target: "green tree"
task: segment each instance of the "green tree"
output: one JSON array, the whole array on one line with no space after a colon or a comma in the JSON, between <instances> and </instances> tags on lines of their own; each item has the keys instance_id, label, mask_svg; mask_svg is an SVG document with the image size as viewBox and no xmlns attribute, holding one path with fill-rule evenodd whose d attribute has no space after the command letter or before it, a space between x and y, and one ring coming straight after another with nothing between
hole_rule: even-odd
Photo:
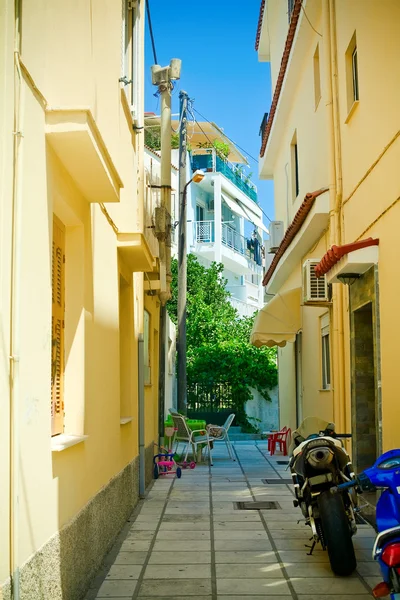
<instances>
[{"instance_id":1,"label":"green tree","mask_svg":"<svg viewBox=\"0 0 400 600\"><path fill-rule=\"evenodd\" d=\"M213 262L209 268L202 266L194 255L188 254L187 285L187 368L188 386L196 382L211 389L215 384L229 382L231 389L238 423L251 427L246 418L244 409L246 401L252 399L250 387L257 389L266 400L270 400L268 391L277 384L276 350L267 347L257 348L249 343L254 317L240 317L229 301L230 294L226 289L226 280L222 277L223 265ZM172 263L172 296L167 306L171 319L177 324L177 272L178 268L176 258Z\"/></svg>"},{"instance_id":2,"label":"green tree","mask_svg":"<svg viewBox=\"0 0 400 600\"><path fill-rule=\"evenodd\" d=\"M160 126L151 126L145 128L145 145L154 150L159 151L161 150L161 131ZM171 132L171 149L179 149L179 133L175 132Z\"/></svg>"}]
</instances>

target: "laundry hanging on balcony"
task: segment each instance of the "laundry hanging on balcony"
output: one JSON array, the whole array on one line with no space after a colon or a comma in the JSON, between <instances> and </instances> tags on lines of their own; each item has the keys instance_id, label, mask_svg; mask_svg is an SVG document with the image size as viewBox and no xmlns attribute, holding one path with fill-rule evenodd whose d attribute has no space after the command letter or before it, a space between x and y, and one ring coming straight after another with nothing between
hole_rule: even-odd
<instances>
[{"instance_id":1,"label":"laundry hanging on balcony","mask_svg":"<svg viewBox=\"0 0 400 600\"><path fill-rule=\"evenodd\" d=\"M251 344L260 347L265 345L271 347L276 346L283 347L289 342L295 342L296 336L301 327L301 288L296 288L275 295L273 299L260 310L257 315L252 330L250 340Z\"/></svg>"}]
</instances>

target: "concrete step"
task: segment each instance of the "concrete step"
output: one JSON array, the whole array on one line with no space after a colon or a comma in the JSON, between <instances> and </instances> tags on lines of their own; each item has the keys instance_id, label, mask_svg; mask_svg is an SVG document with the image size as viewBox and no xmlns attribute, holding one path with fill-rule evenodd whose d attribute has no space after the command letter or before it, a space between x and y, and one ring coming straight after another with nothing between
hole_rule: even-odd
<instances>
[{"instance_id":1,"label":"concrete step","mask_svg":"<svg viewBox=\"0 0 400 600\"><path fill-rule=\"evenodd\" d=\"M229 434L238 434L242 433L241 428L240 426L231 426L229 430Z\"/></svg>"},{"instance_id":2,"label":"concrete step","mask_svg":"<svg viewBox=\"0 0 400 600\"><path fill-rule=\"evenodd\" d=\"M239 441L252 440L256 440L261 439L261 434L240 433L232 433L232 435L230 430L229 432L229 437L231 441Z\"/></svg>"}]
</instances>

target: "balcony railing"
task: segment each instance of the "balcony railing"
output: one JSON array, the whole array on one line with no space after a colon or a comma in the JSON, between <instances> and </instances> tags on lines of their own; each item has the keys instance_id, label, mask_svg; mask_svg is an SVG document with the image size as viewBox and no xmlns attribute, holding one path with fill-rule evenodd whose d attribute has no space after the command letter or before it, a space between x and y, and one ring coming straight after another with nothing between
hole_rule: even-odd
<instances>
[{"instance_id":1,"label":"balcony railing","mask_svg":"<svg viewBox=\"0 0 400 600\"><path fill-rule=\"evenodd\" d=\"M232 228L224 223L222 223L222 244L233 250L238 253L244 256L247 251L247 242L246 238L238 233Z\"/></svg>"},{"instance_id":2,"label":"balcony railing","mask_svg":"<svg viewBox=\"0 0 400 600\"><path fill-rule=\"evenodd\" d=\"M194 222L195 232L195 239L197 243L211 243L215 241L214 236L214 221L198 221Z\"/></svg>"},{"instance_id":3,"label":"balcony railing","mask_svg":"<svg viewBox=\"0 0 400 600\"><path fill-rule=\"evenodd\" d=\"M257 187L242 173L238 167L234 167L231 163L223 160L210 150L210 154L192 154L192 170L203 169L213 172L220 172L233 183L252 200L257 203Z\"/></svg>"},{"instance_id":4,"label":"balcony railing","mask_svg":"<svg viewBox=\"0 0 400 600\"><path fill-rule=\"evenodd\" d=\"M248 246L249 240L240 234L234 229L225 223L221 223L221 240L223 245L231 249L241 255L246 257L249 261L249 267L257 271L262 268L255 260ZM215 223L212 219L205 221L197 221L193 222L195 242L200 244L215 243Z\"/></svg>"}]
</instances>

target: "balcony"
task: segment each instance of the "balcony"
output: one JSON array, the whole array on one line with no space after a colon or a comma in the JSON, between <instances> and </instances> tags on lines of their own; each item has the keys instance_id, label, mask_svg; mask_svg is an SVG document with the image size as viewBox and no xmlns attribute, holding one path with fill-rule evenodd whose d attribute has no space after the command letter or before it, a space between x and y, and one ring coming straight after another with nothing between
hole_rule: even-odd
<instances>
[{"instance_id":1,"label":"balcony","mask_svg":"<svg viewBox=\"0 0 400 600\"><path fill-rule=\"evenodd\" d=\"M247 273L252 272L258 273L262 266L261 253L255 256L253 249L249 245L250 240L240 234L234 229L225 223L221 223L221 241L223 246L230 249L235 253L245 258L248 266ZM194 241L198 244L215 244L215 223L212 219L205 221L196 221L193 223L194 229Z\"/></svg>"},{"instance_id":2,"label":"balcony","mask_svg":"<svg viewBox=\"0 0 400 600\"><path fill-rule=\"evenodd\" d=\"M208 172L218 172L223 174L228 179L250 199L257 203L257 187L240 171L240 167L235 167L233 164L223 160L213 152L210 150L205 150L206 154L192 154L192 170L202 169Z\"/></svg>"}]
</instances>

